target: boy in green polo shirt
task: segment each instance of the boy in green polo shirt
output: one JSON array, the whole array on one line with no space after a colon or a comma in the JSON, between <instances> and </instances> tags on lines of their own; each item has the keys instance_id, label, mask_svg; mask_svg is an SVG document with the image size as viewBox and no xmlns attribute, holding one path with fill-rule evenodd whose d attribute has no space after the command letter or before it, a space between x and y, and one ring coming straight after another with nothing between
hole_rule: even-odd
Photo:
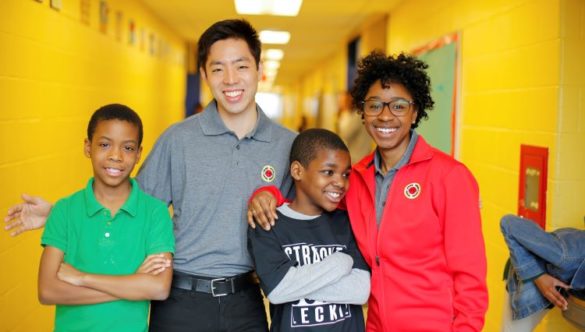
<instances>
[{"instance_id":1,"label":"boy in green polo shirt","mask_svg":"<svg viewBox=\"0 0 585 332\"><path fill-rule=\"evenodd\" d=\"M172 278L171 262L174 251L173 226L166 205L162 202L144 193L130 175L141 156L142 126L140 117L125 105L111 104L98 109L90 119L85 142L85 155L91 159L94 177L89 180L86 188L58 201L52 209L41 241L44 249L39 270L39 301L44 304L56 304L55 331L147 331L149 300L164 300L168 295Z\"/></svg>"}]
</instances>

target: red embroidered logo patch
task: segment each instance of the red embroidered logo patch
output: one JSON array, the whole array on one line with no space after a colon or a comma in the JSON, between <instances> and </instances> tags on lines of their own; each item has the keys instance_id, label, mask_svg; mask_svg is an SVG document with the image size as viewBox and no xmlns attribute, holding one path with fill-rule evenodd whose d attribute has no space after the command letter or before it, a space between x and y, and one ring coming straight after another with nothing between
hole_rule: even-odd
<instances>
[{"instance_id":1,"label":"red embroidered logo patch","mask_svg":"<svg viewBox=\"0 0 585 332\"><path fill-rule=\"evenodd\" d=\"M275 179L276 173L274 167L270 165L265 165L262 169L261 174L262 180L266 182L271 182Z\"/></svg>"},{"instance_id":2,"label":"red embroidered logo patch","mask_svg":"<svg viewBox=\"0 0 585 332\"><path fill-rule=\"evenodd\" d=\"M405 197L409 199L413 199L417 198L420 194L421 190L421 188L420 184L416 183L411 183L407 185L406 185L404 189L404 193Z\"/></svg>"}]
</instances>

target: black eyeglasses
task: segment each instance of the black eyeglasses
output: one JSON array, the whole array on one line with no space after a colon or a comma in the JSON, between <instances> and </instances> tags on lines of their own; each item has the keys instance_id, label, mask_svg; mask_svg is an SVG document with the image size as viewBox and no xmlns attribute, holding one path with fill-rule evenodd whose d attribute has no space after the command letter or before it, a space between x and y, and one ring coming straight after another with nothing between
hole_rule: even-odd
<instances>
[{"instance_id":1,"label":"black eyeglasses","mask_svg":"<svg viewBox=\"0 0 585 332\"><path fill-rule=\"evenodd\" d=\"M384 102L377 100L368 100L362 101L362 109L365 115L372 116L378 116L383 110L387 105L389 109L392 114L398 117L404 116L407 112L411 110L414 102L402 98L398 98L388 102Z\"/></svg>"}]
</instances>

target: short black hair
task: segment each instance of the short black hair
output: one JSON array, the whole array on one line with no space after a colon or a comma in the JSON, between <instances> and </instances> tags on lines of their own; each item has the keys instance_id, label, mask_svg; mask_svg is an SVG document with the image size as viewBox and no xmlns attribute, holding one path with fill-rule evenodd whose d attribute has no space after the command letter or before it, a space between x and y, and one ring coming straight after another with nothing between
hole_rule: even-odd
<instances>
[{"instance_id":1,"label":"short black hair","mask_svg":"<svg viewBox=\"0 0 585 332\"><path fill-rule=\"evenodd\" d=\"M349 153L349 149L340 137L333 132L325 129L315 128L302 131L294 140L291 148L290 157L290 162L298 161L303 167L308 167L311 161L315 159L318 151L322 149L341 150Z\"/></svg>"},{"instance_id":2,"label":"short black hair","mask_svg":"<svg viewBox=\"0 0 585 332\"><path fill-rule=\"evenodd\" d=\"M204 70L209 55L210 49L215 42L232 38L244 40L247 44L251 53L255 59L257 68L259 68L261 53L261 44L257 32L249 22L243 19L230 19L217 22L212 25L203 33L199 39L198 44L197 65Z\"/></svg>"},{"instance_id":3,"label":"short black hair","mask_svg":"<svg viewBox=\"0 0 585 332\"><path fill-rule=\"evenodd\" d=\"M141 119L137 113L127 106L120 104L109 104L101 107L93 113L88 124L87 131L87 139L91 142L99 121L116 120L126 121L134 125L138 128L138 144L141 145L143 137L143 127Z\"/></svg>"},{"instance_id":4,"label":"short black hair","mask_svg":"<svg viewBox=\"0 0 585 332\"><path fill-rule=\"evenodd\" d=\"M374 51L358 62L358 74L353 88L351 92L354 106L363 113L362 101L364 100L371 86L379 80L384 88L392 83L398 83L403 85L413 97L417 113L417 117L415 122L412 126L413 129L417 127L421 119L428 118L427 110L431 110L434 106L434 102L431 96L430 79L426 71L428 65L415 57L402 53L396 56L391 55L387 56L382 52L378 51Z\"/></svg>"}]
</instances>

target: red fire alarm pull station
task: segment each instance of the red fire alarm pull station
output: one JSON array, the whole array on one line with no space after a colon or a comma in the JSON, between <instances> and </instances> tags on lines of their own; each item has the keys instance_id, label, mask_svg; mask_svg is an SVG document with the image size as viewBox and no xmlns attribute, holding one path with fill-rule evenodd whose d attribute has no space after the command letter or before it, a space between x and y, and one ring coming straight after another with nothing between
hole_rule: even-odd
<instances>
[{"instance_id":1,"label":"red fire alarm pull station","mask_svg":"<svg viewBox=\"0 0 585 332\"><path fill-rule=\"evenodd\" d=\"M519 190L518 215L535 221L541 228L545 229L546 207L547 175L548 153L548 148L538 147L525 145L521 145L520 167L519 174Z\"/></svg>"}]
</instances>

